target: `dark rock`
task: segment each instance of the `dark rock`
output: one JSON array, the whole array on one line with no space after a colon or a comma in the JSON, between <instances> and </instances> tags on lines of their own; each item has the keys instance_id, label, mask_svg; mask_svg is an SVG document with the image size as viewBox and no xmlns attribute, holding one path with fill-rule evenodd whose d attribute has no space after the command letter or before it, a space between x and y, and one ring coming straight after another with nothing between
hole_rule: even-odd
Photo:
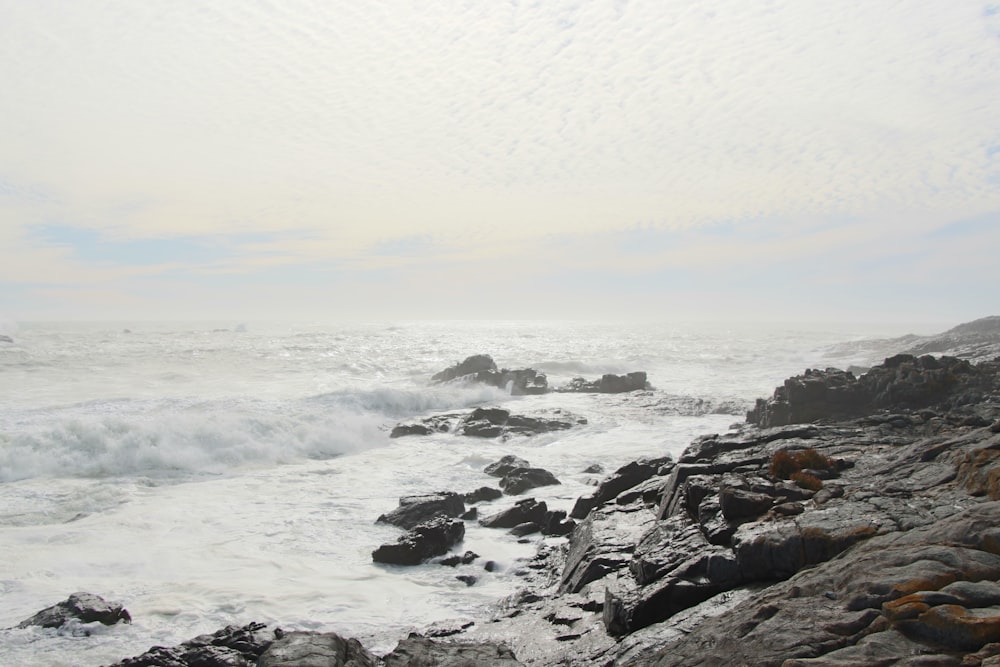
<instances>
[{"instance_id":1,"label":"dark rock","mask_svg":"<svg viewBox=\"0 0 1000 667\"><path fill-rule=\"evenodd\" d=\"M478 517L478 508L472 507L458 517L464 520L476 520Z\"/></svg>"},{"instance_id":2,"label":"dark rock","mask_svg":"<svg viewBox=\"0 0 1000 667\"><path fill-rule=\"evenodd\" d=\"M376 521L393 525L406 529L412 529L418 525L439 517L453 518L461 516L465 511L465 507L462 496L452 492L441 493L418 496L411 496L400 498L398 507L390 512L379 516Z\"/></svg>"},{"instance_id":3,"label":"dark rock","mask_svg":"<svg viewBox=\"0 0 1000 667\"><path fill-rule=\"evenodd\" d=\"M623 375L605 374L599 380L589 381L582 378L574 378L568 385L558 388L557 391L575 393L622 393L648 389L647 373L641 372L633 372Z\"/></svg>"},{"instance_id":4,"label":"dark rock","mask_svg":"<svg viewBox=\"0 0 1000 667\"><path fill-rule=\"evenodd\" d=\"M14 342L13 338L7 335L1 334L0 335L0 342L5 343L12 343Z\"/></svg>"},{"instance_id":5,"label":"dark rock","mask_svg":"<svg viewBox=\"0 0 1000 667\"><path fill-rule=\"evenodd\" d=\"M463 495L464 499L466 503L473 504L480 502L491 501L499 498L503 496L503 492L501 490L491 487L484 486ZM502 477L504 475L498 475Z\"/></svg>"},{"instance_id":6,"label":"dark rock","mask_svg":"<svg viewBox=\"0 0 1000 667\"><path fill-rule=\"evenodd\" d=\"M489 475L497 477L503 477L513 470L519 468L529 468L531 467L529 462L513 455L505 455L500 460L488 465L484 468L484 472Z\"/></svg>"},{"instance_id":7,"label":"dark rock","mask_svg":"<svg viewBox=\"0 0 1000 667\"><path fill-rule=\"evenodd\" d=\"M459 380L473 381L508 390L513 395L543 394L548 391L547 377L533 369L499 370L490 355L475 355L467 358L462 362L433 375L431 379L432 383L438 383Z\"/></svg>"},{"instance_id":8,"label":"dark rock","mask_svg":"<svg viewBox=\"0 0 1000 667\"><path fill-rule=\"evenodd\" d=\"M507 473L500 481L500 486L507 495L517 495L536 487L561 484L550 471L539 468L515 468Z\"/></svg>"},{"instance_id":9,"label":"dark rock","mask_svg":"<svg viewBox=\"0 0 1000 667\"><path fill-rule=\"evenodd\" d=\"M502 645L487 643L463 643L439 642L420 637L410 637L399 642L395 649L383 658L385 667L517 667L521 665L510 650Z\"/></svg>"},{"instance_id":10,"label":"dark rock","mask_svg":"<svg viewBox=\"0 0 1000 667\"><path fill-rule=\"evenodd\" d=\"M663 467L673 462L672 458L668 456L654 459L644 459L632 462L621 467L599 485L593 494L579 498L576 502L570 516L577 519L584 519L591 509L614 499L623 492L644 482L655 475L661 474Z\"/></svg>"},{"instance_id":11,"label":"dark rock","mask_svg":"<svg viewBox=\"0 0 1000 667\"><path fill-rule=\"evenodd\" d=\"M471 586L477 583L478 579L476 576L463 574L464 575L456 575L456 579L464 583L468 586Z\"/></svg>"},{"instance_id":12,"label":"dark rock","mask_svg":"<svg viewBox=\"0 0 1000 667\"><path fill-rule=\"evenodd\" d=\"M736 521L758 517L768 511L774 503L774 499L771 495L764 493L758 493L735 487L726 486L721 489L719 496L722 515L729 521Z\"/></svg>"},{"instance_id":13,"label":"dark rock","mask_svg":"<svg viewBox=\"0 0 1000 667\"><path fill-rule=\"evenodd\" d=\"M425 424L399 424L392 429L389 438L397 438L407 436L416 435L420 436L429 435L435 432L432 428Z\"/></svg>"},{"instance_id":14,"label":"dark rock","mask_svg":"<svg viewBox=\"0 0 1000 667\"><path fill-rule=\"evenodd\" d=\"M226 627L211 634L201 635L181 644L171 647L154 646L141 655L123 660L109 667L244 667L250 665L257 665L260 657L272 643L272 633L264 632L266 625L259 623L251 623L241 627L233 625ZM273 634L273 638L286 635L277 628ZM358 667L365 667L365 663L356 663Z\"/></svg>"},{"instance_id":15,"label":"dark rock","mask_svg":"<svg viewBox=\"0 0 1000 667\"><path fill-rule=\"evenodd\" d=\"M590 465L581 472L588 474L599 474L604 472L604 469L602 465L596 463Z\"/></svg>"},{"instance_id":16,"label":"dark rock","mask_svg":"<svg viewBox=\"0 0 1000 667\"><path fill-rule=\"evenodd\" d=\"M383 544L371 554L374 562L402 565L416 565L432 557L443 554L463 539L465 532L464 523L460 520L444 518L438 518L417 526L400 537L396 543Z\"/></svg>"},{"instance_id":17,"label":"dark rock","mask_svg":"<svg viewBox=\"0 0 1000 667\"><path fill-rule=\"evenodd\" d=\"M99 622L105 625L113 625L119 622L131 623L131 617L129 613L120 603L107 601L96 595L83 592L71 594L68 599L45 609L18 624L19 628L38 626L46 628L58 628L71 621L82 623L88 623Z\"/></svg>"},{"instance_id":18,"label":"dark rock","mask_svg":"<svg viewBox=\"0 0 1000 667\"><path fill-rule=\"evenodd\" d=\"M264 652L257 663L257 667L377 667L378 659L364 648L355 638L346 639L335 633L297 632L284 633L282 638L275 640Z\"/></svg>"},{"instance_id":19,"label":"dark rock","mask_svg":"<svg viewBox=\"0 0 1000 667\"><path fill-rule=\"evenodd\" d=\"M463 361L437 373L431 377L431 381L435 383L447 382L455 379L473 376L479 373L487 373L496 371L497 367L491 356L483 354L469 356Z\"/></svg>"},{"instance_id":20,"label":"dark rock","mask_svg":"<svg viewBox=\"0 0 1000 667\"><path fill-rule=\"evenodd\" d=\"M479 520L480 525L490 528L512 528L520 524L531 523L542 525L545 521L548 510L545 501L537 501L533 498L527 498L517 502L513 507L490 516Z\"/></svg>"}]
</instances>

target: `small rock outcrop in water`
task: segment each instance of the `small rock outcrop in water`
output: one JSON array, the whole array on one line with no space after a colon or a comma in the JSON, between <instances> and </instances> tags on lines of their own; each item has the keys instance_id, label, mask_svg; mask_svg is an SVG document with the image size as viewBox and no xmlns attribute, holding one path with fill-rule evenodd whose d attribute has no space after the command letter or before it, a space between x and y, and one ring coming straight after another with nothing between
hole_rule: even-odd
<instances>
[{"instance_id":1,"label":"small rock outcrop in water","mask_svg":"<svg viewBox=\"0 0 1000 667\"><path fill-rule=\"evenodd\" d=\"M41 611L30 618L21 622L17 627L22 628L33 626L38 626L46 628L58 628L71 621L86 623L100 622L105 625L113 625L119 622L131 623L131 615L120 603L108 601L94 594L81 592L70 595L68 599Z\"/></svg>"},{"instance_id":2,"label":"small rock outcrop in water","mask_svg":"<svg viewBox=\"0 0 1000 667\"><path fill-rule=\"evenodd\" d=\"M12 343L14 342L13 338L9 336L4 334L0 334L0 343Z\"/></svg>"},{"instance_id":3,"label":"small rock outcrop in water","mask_svg":"<svg viewBox=\"0 0 1000 667\"><path fill-rule=\"evenodd\" d=\"M646 372L633 372L623 375L605 374L599 380L588 381L583 378L575 378L567 385L559 388L555 391L573 393L622 393L650 389Z\"/></svg>"},{"instance_id":4,"label":"small rock outcrop in water","mask_svg":"<svg viewBox=\"0 0 1000 667\"><path fill-rule=\"evenodd\" d=\"M400 565L417 565L435 556L441 555L463 540L465 533L465 526L461 520L446 518L437 518L416 526L398 538L397 542L384 544L371 553L375 562Z\"/></svg>"},{"instance_id":5,"label":"small rock outcrop in water","mask_svg":"<svg viewBox=\"0 0 1000 667\"><path fill-rule=\"evenodd\" d=\"M432 384L460 380L474 381L504 389L510 388L511 395L540 394L548 392L547 377L533 369L521 369L517 370L499 369L490 355L481 354L471 356L459 363L433 375L431 379Z\"/></svg>"},{"instance_id":6,"label":"small rock outcrop in water","mask_svg":"<svg viewBox=\"0 0 1000 667\"><path fill-rule=\"evenodd\" d=\"M435 494L403 497L399 499L399 506L390 512L379 516L375 521L393 525L406 529L412 529L418 525L439 517L452 518L461 516L465 511L464 497L454 492L443 492Z\"/></svg>"},{"instance_id":7,"label":"small rock outcrop in water","mask_svg":"<svg viewBox=\"0 0 1000 667\"><path fill-rule=\"evenodd\" d=\"M559 480L550 472L544 469L531 467L530 463L512 455L507 455L486 467L483 472L501 478L500 485L505 494L516 495L536 487L560 484Z\"/></svg>"},{"instance_id":8,"label":"small rock outcrop in water","mask_svg":"<svg viewBox=\"0 0 1000 667\"><path fill-rule=\"evenodd\" d=\"M434 374L431 378L432 384L461 380L485 384L503 389L509 389L512 395L543 394L550 391L547 378L544 374L530 368L516 370L498 369L491 356L484 354L477 354L469 357L457 364ZM555 389L556 392L577 393L621 393L649 389L646 372L638 371L623 375L607 374L596 380L590 381L580 378L574 378L569 384Z\"/></svg>"},{"instance_id":9,"label":"small rock outcrop in water","mask_svg":"<svg viewBox=\"0 0 1000 667\"><path fill-rule=\"evenodd\" d=\"M451 413L427 417L416 423L399 424L393 428L390 434L391 438L449 432L468 437L505 439L517 435L527 436L568 429L588 423L585 418L560 409L549 410L535 415L517 415L504 408L492 407L479 407L468 413Z\"/></svg>"}]
</instances>

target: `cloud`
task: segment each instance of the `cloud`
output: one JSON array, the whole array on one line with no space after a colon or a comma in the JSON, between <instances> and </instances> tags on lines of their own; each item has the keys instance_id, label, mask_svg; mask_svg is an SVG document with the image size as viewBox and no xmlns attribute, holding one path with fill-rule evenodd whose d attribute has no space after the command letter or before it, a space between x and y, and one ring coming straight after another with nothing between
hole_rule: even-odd
<instances>
[{"instance_id":1,"label":"cloud","mask_svg":"<svg viewBox=\"0 0 1000 667\"><path fill-rule=\"evenodd\" d=\"M0 33L1 114L10 130L0 140L0 279L14 282L107 281L174 270L241 275L297 266L335 266L363 272L418 266L508 265L512 258L538 256L572 271L585 266L639 272L694 270L713 261L768 261L840 251L867 254L864 244L937 229L1000 209L1000 132L993 116L1000 100L1000 20L993 3L802 2L666 1L487 3L389 1L377 4L224 1L201 6L156 0L140 3L57 2L5 3ZM967 234L990 232L988 223Z\"/></svg>"}]
</instances>

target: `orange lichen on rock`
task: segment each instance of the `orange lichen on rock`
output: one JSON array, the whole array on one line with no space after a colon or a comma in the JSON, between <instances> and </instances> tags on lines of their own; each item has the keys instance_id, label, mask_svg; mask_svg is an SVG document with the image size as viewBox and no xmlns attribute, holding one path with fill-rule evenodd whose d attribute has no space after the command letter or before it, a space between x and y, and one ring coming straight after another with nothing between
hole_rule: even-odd
<instances>
[{"instance_id":1,"label":"orange lichen on rock","mask_svg":"<svg viewBox=\"0 0 1000 667\"><path fill-rule=\"evenodd\" d=\"M1000 641L1000 607L989 607L969 610L960 605L948 604L932 607L917 617L907 629L919 636L926 637L957 648L966 649L978 649L987 643Z\"/></svg>"}]
</instances>

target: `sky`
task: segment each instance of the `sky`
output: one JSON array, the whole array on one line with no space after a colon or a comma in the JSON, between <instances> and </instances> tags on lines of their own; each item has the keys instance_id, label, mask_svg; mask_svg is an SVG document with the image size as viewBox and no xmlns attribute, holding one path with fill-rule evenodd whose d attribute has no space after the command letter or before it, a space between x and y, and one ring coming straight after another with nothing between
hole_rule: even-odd
<instances>
[{"instance_id":1,"label":"sky","mask_svg":"<svg viewBox=\"0 0 1000 667\"><path fill-rule=\"evenodd\" d=\"M1000 311L1000 0L500 0L264 1L0 0L0 321L136 319L340 320L417 318L935 321L958 323Z\"/></svg>"}]
</instances>

